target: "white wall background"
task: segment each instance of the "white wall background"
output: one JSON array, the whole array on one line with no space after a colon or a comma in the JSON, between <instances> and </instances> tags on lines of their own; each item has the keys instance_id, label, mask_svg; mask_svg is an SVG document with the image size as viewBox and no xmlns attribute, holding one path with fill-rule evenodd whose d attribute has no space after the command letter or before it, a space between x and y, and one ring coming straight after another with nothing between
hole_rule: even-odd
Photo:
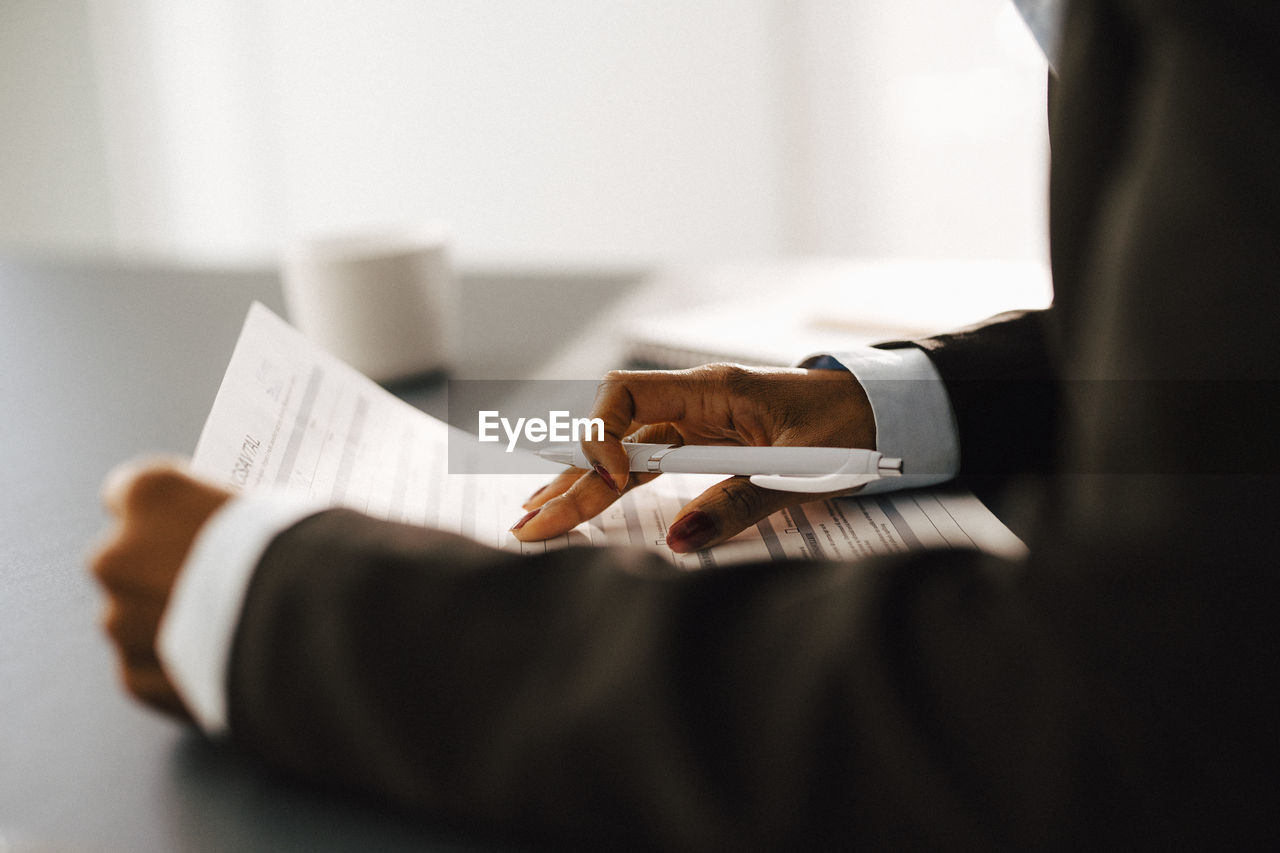
<instances>
[{"instance_id":1,"label":"white wall background","mask_svg":"<svg viewBox=\"0 0 1280 853\"><path fill-rule=\"evenodd\" d=\"M32 0L0 0L0 244L108 247L113 240L109 191L89 22L83 2Z\"/></svg>"},{"instance_id":2,"label":"white wall background","mask_svg":"<svg viewBox=\"0 0 1280 853\"><path fill-rule=\"evenodd\" d=\"M809 254L1040 258L1044 257L1045 63L1007 0L535 0L0 0L0 195L0 243L230 261L267 259L291 236L433 219L451 223L462 259L477 263L595 263L715 260Z\"/></svg>"}]
</instances>

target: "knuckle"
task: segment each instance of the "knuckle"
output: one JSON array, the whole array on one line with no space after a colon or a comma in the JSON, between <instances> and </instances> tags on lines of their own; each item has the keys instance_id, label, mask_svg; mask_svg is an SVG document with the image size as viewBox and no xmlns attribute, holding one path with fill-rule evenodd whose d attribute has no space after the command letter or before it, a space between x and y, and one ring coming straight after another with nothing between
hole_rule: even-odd
<instances>
[{"instance_id":1,"label":"knuckle","mask_svg":"<svg viewBox=\"0 0 1280 853\"><path fill-rule=\"evenodd\" d=\"M761 397L768 399L769 395L763 393L764 379L759 373L739 365L728 365L730 369L725 372L722 380L730 396L754 398Z\"/></svg>"},{"instance_id":2,"label":"knuckle","mask_svg":"<svg viewBox=\"0 0 1280 853\"><path fill-rule=\"evenodd\" d=\"M115 586L126 576L129 562L119 542L113 541L95 554L90 561L90 567L93 574L104 586L111 587Z\"/></svg>"},{"instance_id":3,"label":"knuckle","mask_svg":"<svg viewBox=\"0 0 1280 853\"><path fill-rule=\"evenodd\" d=\"M125 488L124 503L127 508L133 511L144 510L169 505L180 495L183 487L188 481L182 473L171 467L152 467L139 472Z\"/></svg>"},{"instance_id":4,"label":"knuckle","mask_svg":"<svg viewBox=\"0 0 1280 853\"><path fill-rule=\"evenodd\" d=\"M709 365L708 366L713 374L718 378L722 380L727 380L740 376L749 371L743 365L731 362L720 362Z\"/></svg>"},{"instance_id":5,"label":"knuckle","mask_svg":"<svg viewBox=\"0 0 1280 853\"><path fill-rule=\"evenodd\" d=\"M117 646L121 646L121 639L124 634L124 626L125 620L123 612L117 601L112 600L108 604L103 614L101 622L103 631Z\"/></svg>"},{"instance_id":6,"label":"knuckle","mask_svg":"<svg viewBox=\"0 0 1280 853\"><path fill-rule=\"evenodd\" d=\"M597 384L591 415L604 418L608 426L620 418L629 419L629 414L631 407L629 390L624 382L614 376L619 371L611 371L602 381ZM592 434L588 430L588 438Z\"/></svg>"},{"instance_id":7,"label":"knuckle","mask_svg":"<svg viewBox=\"0 0 1280 853\"><path fill-rule=\"evenodd\" d=\"M145 608L140 609L116 604L113 612L104 617L103 624L104 631L116 648L119 654L131 663L154 661L156 651L156 634L159 626Z\"/></svg>"},{"instance_id":8,"label":"knuckle","mask_svg":"<svg viewBox=\"0 0 1280 853\"><path fill-rule=\"evenodd\" d=\"M151 699L152 679L149 673L132 661L126 659L121 662L120 673L121 681L128 692L139 699L146 700Z\"/></svg>"},{"instance_id":9,"label":"knuckle","mask_svg":"<svg viewBox=\"0 0 1280 853\"><path fill-rule=\"evenodd\" d=\"M738 371L742 369L740 365L727 362L716 362L702 365L691 369L685 372L685 376L690 383L697 383L720 384L727 381Z\"/></svg>"},{"instance_id":10,"label":"knuckle","mask_svg":"<svg viewBox=\"0 0 1280 853\"><path fill-rule=\"evenodd\" d=\"M744 480L731 479L719 487L721 500L726 509L736 518L747 520L754 519L762 514L765 509L763 497L759 490Z\"/></svg>"}]
</instances>

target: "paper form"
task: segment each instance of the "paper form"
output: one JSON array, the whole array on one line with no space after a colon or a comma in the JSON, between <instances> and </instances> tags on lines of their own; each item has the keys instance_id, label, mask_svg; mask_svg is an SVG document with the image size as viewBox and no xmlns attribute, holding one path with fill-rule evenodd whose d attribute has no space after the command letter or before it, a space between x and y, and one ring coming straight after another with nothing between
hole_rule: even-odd
<instances>
[{"instance_id":1,"label":"paper form","mask_svg":"<svg viewBox=\"0 0 1280 853\"><path fill-rule=\"evenodd\" d=\"M665 530L683 505L720 478L714 475L666 474L624 496L599 516L560 537L543 542L521 543L507 531L523 513L520 503L562 469L547 462L545 475L452 475L447 472L449 426L402 401L318 347L262 305L253 304L192 458L195 472L237 491L264 488L293 489L332 505L351 507L379 518L447 530L511 552L535 553L572 544L637 546L651 549L686 570L755 560L809 557L848 559L930 548L971 547L1014 558L1025 554L1025 546L970 493L932 489L814 502L780 511L722 545L693 554L675 554L665 545Z\"/></svg>"}]
</instances>

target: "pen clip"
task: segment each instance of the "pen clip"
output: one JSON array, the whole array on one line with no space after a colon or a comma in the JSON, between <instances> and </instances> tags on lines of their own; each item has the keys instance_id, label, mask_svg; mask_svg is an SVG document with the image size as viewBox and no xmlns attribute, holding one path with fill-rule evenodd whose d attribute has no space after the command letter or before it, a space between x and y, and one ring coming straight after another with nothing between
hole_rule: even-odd
<instances>
[{"instance_id":1,"label":"pen clip","mask_svg":"<svg viewBox=\"0 0 1280 853\"><path fill-rule=\"evenodd\" d=\"M749 479L752 484L767 489L799 493L822 493L842 491L872 482L880 478L878 474L834 474L810 476L766 475L767 474L752 475Z\"/></svg>"},{"instance_id":2,"label":"pen clip","mask_svg":"<svg viewBox=\"0 0 1280 853\"><path fill-rule=\"evenodd\" d=\"M901 476L903 464L900 458L885 457L877 453L852 449L846 462L837 470L825 475L807 476L760 474L749 477L751 483L761 488L798 493L815 494L844 491L868 484L883 477L894 477Z\"/></svg>"}]
</instances>

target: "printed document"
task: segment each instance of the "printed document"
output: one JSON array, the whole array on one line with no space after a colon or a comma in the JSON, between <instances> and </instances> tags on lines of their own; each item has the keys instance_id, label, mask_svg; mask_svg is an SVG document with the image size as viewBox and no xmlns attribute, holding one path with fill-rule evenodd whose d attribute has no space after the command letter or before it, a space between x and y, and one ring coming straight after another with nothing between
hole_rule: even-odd
<instances>
[{"instance_id":1,"label":"printed document","mask_svg":"<svg viewBox=\"0 0 1280 853\"><path fill-rule=\"evenodd\" d=\"M318 347L261 304L253 304L195 451L193 465L198 474L237 491L266 488L297 490L332 505L350 507L383 519L451 531L501 549L533 554L573 544L638 546L657 552L681 568L691 569L757 560L808 557L847 559L932 548L974 548L1009 557L1024 555L1026 547L971 494L963 491L934 489L817 501L780 511L722 545L693 554L675 554L665 545L664 533L681 506L718 480L718 476L667 474L628 493L598 517L553 540L521 544L507 530L523 513L521 502L563 469L547 462L544 475L449 474L449 438L474 444L474 439L406 403Z\"/></svg>"}]
</instances>

